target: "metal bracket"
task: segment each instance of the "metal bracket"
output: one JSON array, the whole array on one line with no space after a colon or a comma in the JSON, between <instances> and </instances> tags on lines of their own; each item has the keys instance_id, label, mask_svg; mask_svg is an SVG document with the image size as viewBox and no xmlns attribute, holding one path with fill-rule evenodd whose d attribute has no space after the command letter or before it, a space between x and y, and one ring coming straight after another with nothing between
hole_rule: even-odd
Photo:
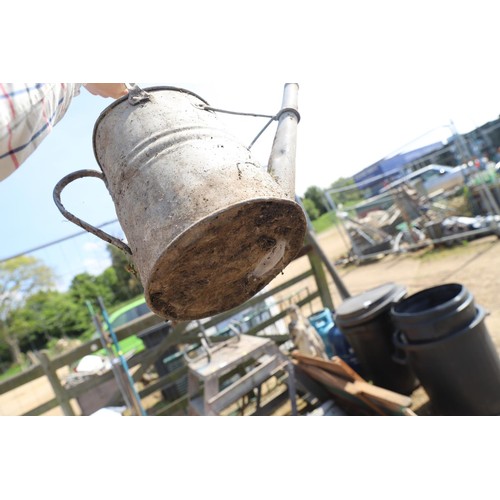
<instances>
[{"instance_id":1,"label":"metal bracket","mask_svg":"<svg viewBox=\"0 0 500 500\"><path fill-rule=\"evenodd\" d=\"M150 101L150 95L142 89L135 83L124 83L128 90L128 103L134 106L142 102L146 101Z\"/></svg>"}]
</instances>

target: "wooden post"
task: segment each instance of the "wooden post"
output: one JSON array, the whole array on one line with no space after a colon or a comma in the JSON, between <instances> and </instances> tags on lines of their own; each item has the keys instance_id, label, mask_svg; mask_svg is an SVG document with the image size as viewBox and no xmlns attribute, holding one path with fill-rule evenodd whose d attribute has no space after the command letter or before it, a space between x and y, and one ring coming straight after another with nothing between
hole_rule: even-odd
<instances>
[{"instance_id":1,"label":"wooden post","mask_svg":"<svg viewBox=\"0 0 500 500\"><path fill-rule=\"evenodd\" d=\"M51 367L50 361L47 355L43 352L37 352L36 355L42 367L45 374L48 378L54 392L57 400L63 411L65 416L76 416L72 408L68 398L66 392L59 379L57 375L56 370Z\"/></svg>"},{"instance_id":2,"label":"wooden post","mask_svg":"<svg viewBox=\"0 0 500 500\"><path fill-rule=\"evenodd\" d=\"M344 300L350 297L348 290L321 247L314 233L312 223L302 203L301 197L295 196L296 202L300 204L303 209L306 219L307 225L307 229L305 237L305 244L313 247L315 255L319 258L316 260L309 252L308 256L313 270L324 307L334 310L333 302L329 290L321 263L322 262L328 270L341 297Z\"/></svg>"},{"instance_id":3,"label":"wooden post","mask_svg":"<svg viewBox=\"0 0 500 500\"><path fill-rule=\"evenodd\" d=\"M322 260L318 254L313 250L307 254L311 265L318 290L319 291L323 307L327 308L333 311L334 307L333 301L331 296L324 269L322 265Z\"/></svg>"},{"instance_id":4,"label":"wooden post","mask_svg":"<svg viewBox=\"0 0 500 500\"><path fill-rule=\"evenodd\" d=\"M309 229L306 235L306 242L309 243L313 246L315 253L328 270L339 293L342 299L345 300L351 296L342 280L336 271L333 265L328 258L324 252L311 229ZM317 277L317 270L314 266L312 260L310 259L313 270ZM329 299L331 302L331 297L328 291ZM332 305L332 310L334 310ZM323 293L322 296L323 299Z\"/></svg>"}]
</instances>

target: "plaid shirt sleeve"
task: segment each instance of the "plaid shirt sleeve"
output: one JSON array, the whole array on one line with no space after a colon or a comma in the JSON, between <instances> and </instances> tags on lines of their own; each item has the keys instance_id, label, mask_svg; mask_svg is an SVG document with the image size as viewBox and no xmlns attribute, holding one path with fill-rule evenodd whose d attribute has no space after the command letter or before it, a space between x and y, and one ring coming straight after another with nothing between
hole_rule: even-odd
<instances>
[{"instance_id":1,"label":"plaid shirt sleeve","mask_svg":"<svg viewBox=\"0 0 500 500\"><path fill-rule=\"evenodd\" d=\"M6 83L0 83L0 182L16 170L40 144L67 111L73 97L79 94L80 84L66 83L26 83L22 84Z\"/></svg>"}]
</instances>

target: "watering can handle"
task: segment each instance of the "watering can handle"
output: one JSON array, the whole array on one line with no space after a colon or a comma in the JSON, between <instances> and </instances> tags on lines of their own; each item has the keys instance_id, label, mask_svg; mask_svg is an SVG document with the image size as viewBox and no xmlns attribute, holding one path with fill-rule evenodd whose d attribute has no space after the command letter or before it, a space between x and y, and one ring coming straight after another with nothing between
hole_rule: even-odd
<instances>
[{"instance_id":1,"label":"watering can handle","mask_svg":"<svg viewBox=\"0 0 500 500\"><path fill-rule=\"evenodd\" d=\"M65 209L61 201L61 194L63 189L70 183L79 178L86 177L95 177L105 181L105 177L101 172L93 170L79 170L65 176L55 185L53 192L53 198L56 205L59 210L67 219L91 233L97 236L103 240L117 247L126 253L132 255L132 252L129 246L120 240L76 217Z\"/></svg>"}]
</instances>

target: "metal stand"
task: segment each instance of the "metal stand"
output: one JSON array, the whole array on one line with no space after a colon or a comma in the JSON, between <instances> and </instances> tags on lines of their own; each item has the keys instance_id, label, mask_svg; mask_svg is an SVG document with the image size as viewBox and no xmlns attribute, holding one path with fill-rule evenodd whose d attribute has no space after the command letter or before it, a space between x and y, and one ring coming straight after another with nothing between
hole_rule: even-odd
<instances>
[{"instance_id":1,"label":"metal stand","mask_svg":"<svg viewBox=\"0 0 500 500\"><path fill-rule=\"evenodd\" d=\"M210 349L210 356L204 356L188 364L188 396L189 404L188 409L189 415L210 416L220 415L221 411L237 401L253 389L257 388L259 396L258 405L260 400L260 385L280 370L286 370L288 374L288 388L292 411L292 415L297 415L296 392L293 366L291 362L278 348L272 340L249 335L241 335L238 342L227 343L219 348ZM221 389L221 379L243 365L246 367L247 372L227 387Z\"/></svg>"}]
</instances>

